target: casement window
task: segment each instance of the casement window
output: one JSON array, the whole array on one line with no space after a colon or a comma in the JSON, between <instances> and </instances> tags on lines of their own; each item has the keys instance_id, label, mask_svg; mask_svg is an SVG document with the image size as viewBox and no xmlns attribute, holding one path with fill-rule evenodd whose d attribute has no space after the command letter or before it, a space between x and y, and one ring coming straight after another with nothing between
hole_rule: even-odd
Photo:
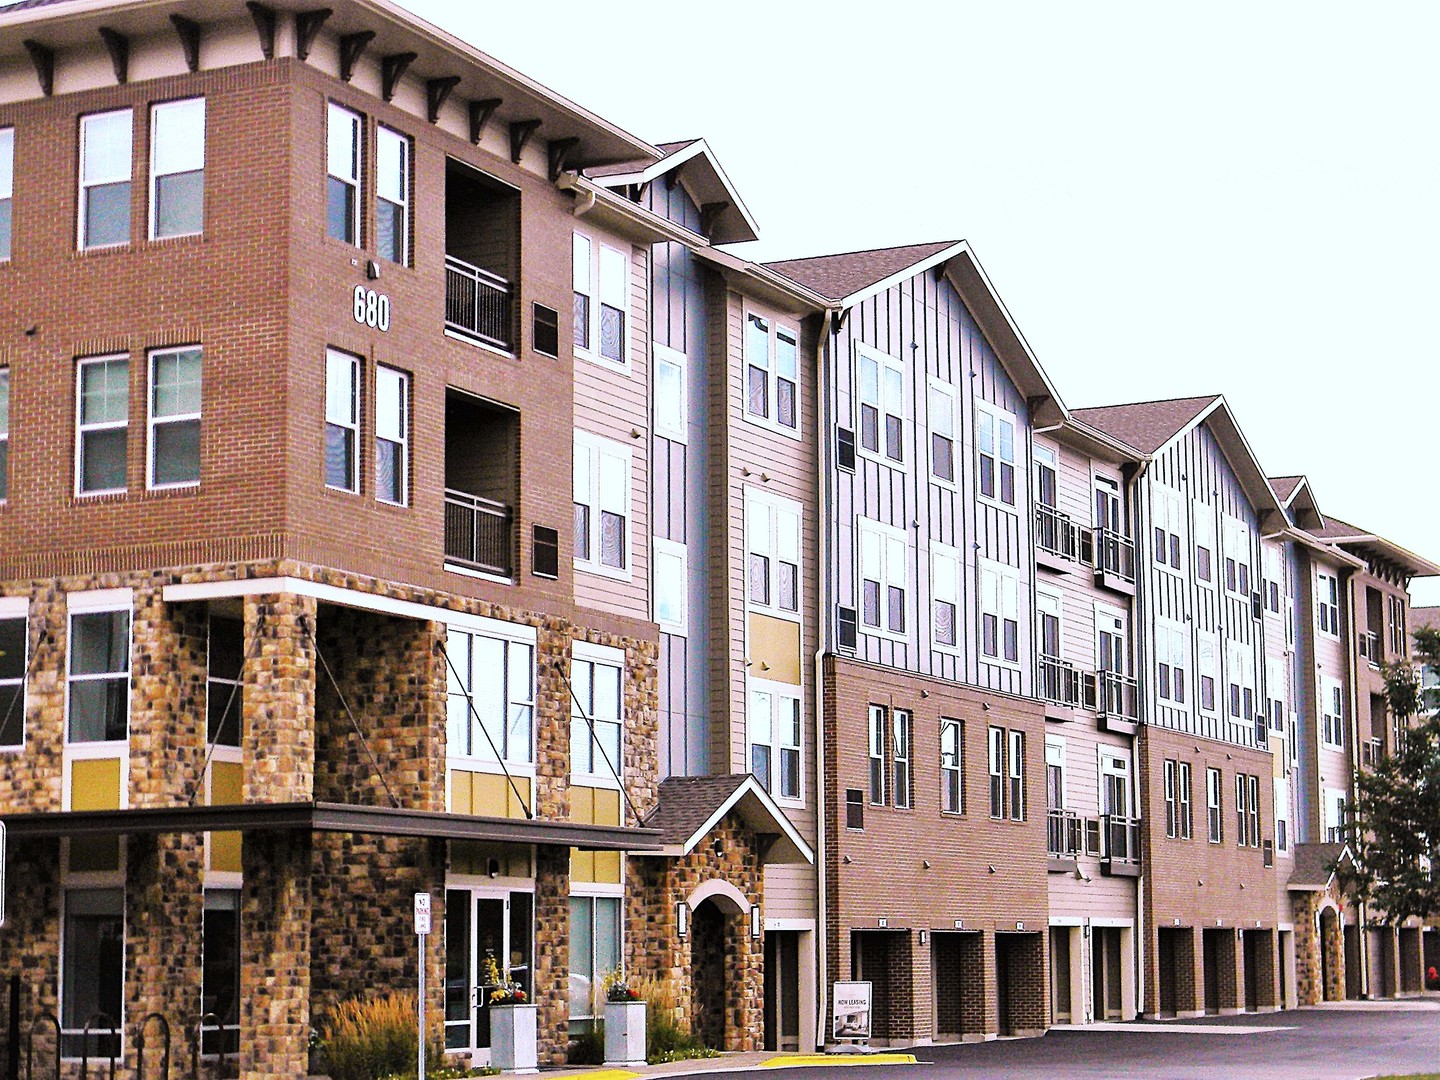
<instances>
[{"instance_id":1,"label":"casement window","mask_svg":"<svg viewBox=\"0 0 1440 1080\"><path fill-rule=\"evenodd\" d=\"M930 432L930 452L931 472L934 477L948 483L955 483L954 447L955 443L955 394L952 386L932 379L929 385L928 410L928 420Z\"/></svg>"},{"instance_id":2,"label":"casement window","mask_svg":"<svg viewBox=\"0 0 1440 1080\"><path fill-rule=\"evenodd\" d=\"M8 465L10 433L10 370L8 366L0 366L0 503L8 500Z\"/></svg>"},{"instance_id":3,"label":"casement window","mask_svg":"<svg viewBox=\"0 0 1440 1080\"><path fill-rule=\"evenodd\" d=\"M1157 484L1152 489L1153 554L1156 565L1179 571L1182 564L1181 560L1184 511L1182 498L1179 493Z\"/></svg>"},{"instance_id":4,"label":"casement window","mask_svg":"<svg viewBox=\"0 0 1440 1080\"><path fill-rule=\"evenodd\" d=\"M1048 810L1064 810L1067 804L1066 797L1066 748L1064 739L1059 737L1047 737L1045 741L1045 772L1046 804Z\"/></svg>"},{"instance_id":5,"label":"casement window","mask_svg":"<svg viewBox=\"0 0 1440 1080\"><path fill-rule=\"evenodd\" d=\"M1320 690L1321 736L1322 743L1325 747L1333 749L1343 749L1345 720L1343 685L1340 681L1329 677L1322 677Z\"/></svg>"},{"instance_id":6,"label":"casement window","mask_svg":"<svg viewBox=\"0 0 1440 1080\"><path fill-rule=\"evenodd\" d=\"M656 343L653 348L654 410L654 426L656 434L673 441L684 442L688 441L687 360L684 354Z\"/></svg>"},{"instance_id":7,"label":"casement window","mask_svg":"<svg viewBox=\"0 0 1440 1080\"><path fill-rule=\"evenodd\" d=\"M533 739L535 698L534 643L449 628L446 633L447 675L447 756L526 764L534 761ZM576 751L572 735L572 754Z\"/></svg>"},{"instance_id":8,"label":"casement window","mask_svg":"<svg viewBox=\"0 0 1440 1080\"><path fill-rule=\"evenodd\" d=\"M1215 844L1223 843L1222 775L1220 770L1215 768L1206 768L1206 782L1208 829L1208 842Z\"/></svg>"},{"instance_id":9,"label":"casement window","mask_svg":"<svg viewBox=\"0 0 1440 1080\"><path fill-rule=\"evenodd\" d=\"M151 113L150 235L152 239L200 234L203 230L205 159L206 109L204 97L153 105Z\"/></svg>"},{"instance_id":10,"label":"casement window","mask_svg":"<svg viewBox=\"0 0 1440 1080\"><path fill-rule=\"evenodd\" d=\"M1223 518L1225 554L1225 584L1227 591L1238 595L1248 600L1251 592L1251 552L1249 531L1245 523L1229 516Z\"/></svg>"},{"instance_id":11,"label":"casement window","mask_svg":"<svg viewBox=\"0 0 1440 1080\"><path fill-rule=\"evenodd\" d=\"M1325 832L1325 841L1331 843L1343 843L1346 839L1346 819L1347 805L1344 790L1326 788L1324 792Z\"/></svg>"},{"instance_id":12,"label":"casement window","mask_svg":"<svg viewBox=\"0 0 1440 1080\"><path fill-rule=\"evenodd\" d=\"M1214 512L1209 505L1199 500L1193 500L1192 506L1195 540L1195 563L1196 577L1201 581L1211 585L1214 581L1214 560L1216 549L1216 528Z\"/></svg>"},{"instance_id":13,"label":"casement window","mask_svg":"<svg viewBox=\"0 0 1440 1080\"><path fill-rule=\"evenodd\" d=\"M609 784L624 776L622 741L623 719L623 656L616 651L583 648L577 643L571 666L571 753L572 775L595 778Z\"/></svg>"},{"instance_id":14,"label":"casement window","mask_svg":"<svg viewBox=\"0 0 1440 1080\"><path fill-rule=\"evenodd\" d=\"M879 459L904 463L904 373L899 361L857 343L857 394L859 409L860 450Z\"/></svg>"},{"instance_id":15,"label":"casement window","mask_svg":"<svg viewBox=\"0 0 1440 1080\"><path fill-rule=\"evenodd\" d=\"M629 447L588 433L576 432L574 437L573 494L575 517L575 564L589 571L625 577L629 575L628 539L631 498L631 452Z\"/></svg>"},{"instance_id":16,"label":"casement window","mask_svg":"<svg viewBox=\"0 0 1440 1080\"><path fill-rule=\"evenodd\" d=\"M906 631L906 591L908 579L908 560L905 534L899 530L868 519L860 519L858 523L862 604L861 617L862 626L874 632L899 636Z\"/></svg>"},{"instance_id":17,"label":"casement window","mask_svg":"<svg viewBox=\"0 0 1440 1080\"><path fill-rule=\"evenodd\" d=\"M28 629L25 614L13 615L0 609L0 750L22 748L25 741L25 679L27 664Z\"/></svg>"},{"instance_id":18,"label":"casement window","mask_svg":"<svg viewBox=\"0 0 1440 1080\"><path fill-rule=\"evenodd\" d=\"M118 1026L124 1019L124 973L125 965L124 888L64 889L64 913L61 931L60 1023L62 1031L60 1053L66 1057L121 1055L121 1034L86 1035L85 1028L94 1015L111 1017Z\"/></svg>"},{"instance_id":19,"label":"casement window","mask_svg":"<svg viewBox=\"0 0 1440 1080\"><path fill-rule=\"evenodd\" d=\"M910 712L896 709L892 715L892 803L897 808L910 808L912 804L912 720Z\"/></svg>"},{"instance_id":20,"label":"casement window","mask_svg":"<svg viewBox=\"0 0 1440 1080\"><path fill-rule=\"evenodd\" d=\"M1191 840L1192 832L1192 788L1191 765L1186 762L1178 762L1176 786L1177 784L1178 821L1181 839Z\"/></svg>"},{"instance_id":21,"label":"casement window","mask_svg":"<svg viewBox=\"0 0 1440 1080\"><path fill-rule=\"evenodd\" d=\"M684 635L687 631L687 614L688 556L686 546L656 536L652 546L652 561L654 616L656 622L667 632Z\"/></svg>"},{"instance_id":22,"label":"casement window","mask_svg":"<svg viewBox=\"0 0 1440 1080\"><path fill-rule=\"evenodd\" d=\"M1166 832L1167 838L1177 838L1179 834L1179 817L1177 761L1166 759L1163 763L1163 774Z\"/></svg>"},{"instance_id":23,"label":"casement window","mask_svg":"<svg viewBox=\"0 0 1440 1080\"><path fill-rule=\"evenodd\" d=\"M798 427L798 334L792 329L776 325L773 320L752 313L747 315L745 343L746 375L746 415L792 431Z\"/></svg>"},{"instance_id":24,"label":"casement window","mask_svg":"<svg viewBox=\"0 0 1440 1080\"><path fill-rule=\"evenodd\" d=\"M1262 551L1262 556L1264 571L1264 581L1265 603L1269 611L1276 614L1281 613L1282 582L1284 574L1281 550L1273 546L1265 545Z\"/></svg>"},{"instance_id":25,"label":"casement window","mask_svg":"<svg viewBox=\"0 0 1440 1080\"><path fill-rule=\"evenodd\" d=\"M13 217L12 219L15 132L13 128L0 128L0 262L11 260L12 254Z\"/></svg>"},{"instance_id":26,"label":"casement window","mask_svg":"<svg viewBox=\"0 0 1440 1080\"><path fill-rule=\"evenodd\" d=\"M799 503L746 489L746 528L748 595L751 608L790 617L797 616L800 610L800 532L801 508Z\"/></svg>"},{"instance_id":27,"label":"casement window","mask_svg":"<svg viewBox=\"0 0 1440 1080\"><path fill-rule=\"evenodd\" d=\"M1253 720L1255 715L1255 666L1252 648L1246 643L1232 640L1228 644L1227 668L1229 699L1229 717L1236 722L1248 722Z\"/></svg>"},{"instance_id":28,"label":"casement window","mask_svg":"<svg viewBox=\"0 0 1440 1080\"><path fill-rule=\"evenodd\" d=\"M800 699L794 692L771 686L763 689L750 688L748 717L751 771L766 790L778 799L797 800L802 798L801 777L801 716Z\"/></svg>"},{"instance_id":29,"label":"casement window","mask_svg":"<svg viewBox=\"0 0 1440 1080\"><path fill-rule=\"evenodd\" d=\"M410 376L406 373L378 364L375 377L375 408L376 496L380 501L402 506L408 504L408 461L410 394Z\"/></svg>"},{"instance_id":30,"label":"casement window","mask_svg":"<svg viewBox=\"0 0 1440 1080\"><path fill-rule=\"evenodd\" d=\"M592 1021L603 1015L603 994L600 989L607 975L622 968L622 896L586 896L572 895L569 899L569 1021Z\"/></svg>"},{"instance_id":31,"label":"casement window","mask_svg":"<svg viewBox=\"0 0 1440 1080\"><path fill-rule=\"evenodd\" d=\"M1188 659L1187 633L1183 626L1158 620L1155 632L1157 663L1157 695L1162 700L1178 706L1185 706Z\"/></svg>"},{"instance_id":32,"label":"casement window","mask_svg":"<svg viewBox=\"0 0 1440 1080\"><path fill-rule=\"evenodd\" d=\"M981 650L984 657L1011 663L1019 663L1019 576L1014 568L982 559L980 565L981 603Z\"/></svg>"},{"instance_id":33,"label":"casement window","mask_svg":"<svg viewBox=\"0 0 1440 1080\"><path fill-rule=\"evenodd\" d=\"M620 366L628 366L627 327L629 257L625 252L577 233L572 240L572 279L574 299L574 341L576 350L587 357Z\"/></svg>"},{"instance_id":34,"label":"casement window","mask_svg":"<svg viewBox=\"0 0 1440 1080\"><path fill-rule=\"evenodd\" d=\"M1026 796L1024 778L1025 746L1025 732L1011 729L1008 733L1008 751L1007 760L1009 817L1016 821L1023 821L1026 817Z\"/></svg>"},{"instance_id":35,"label":"casement window","mask_svg":"<svg viewBox=\"0 0 1440 1080\"><path fill-rule=\"evenodd\" d=\"M960 556L956 549L932 542L931 549L932 641L937 647L954 648L958 642L958 611Z\"/></svg>"},{"instance_id":36,"label":"casement window","mask_svg":"<svg viewBox=\"0 0 1440 1080\"><path fill-rule=\"evenodd\" d=\"M1216 689L1219 682L1219 641L1215 635L1202 632L1197 635L1198 668L1198 704L1200 712L1213 715L1216 711Z\"/></svg>"},{"instance_id":37,"label":"casement window","mask_svg":"<svg viewBox=\"0 0 1440 1080\"><path fill-rule=\"evenodd\" d=\"M869 800L872 805L884 805L886 782L885 753L887 733L887 717L885 708L870 704L868 713L869 765Z\"/></svg>"},{"instance_id":38,"label":"casement window","mask_svg":"<svg viewBox=\"0 0 1440 1080\"><path fill-rule=\"evenodd\" d=\"M360 405L360 361L357 357L328 348L326 356L325 448L324 459L325 483L327 487L354 493L359 491L358 456Z\"/></svg>"},{"instance_id":39,"label":"casement window","mask_svg":"<svg viewBox=\"0 0 1440 1080\"><path fill-rule=\"evenodd\" d=\"M941 792L942 812L961 815L964 809L963 758L963 725L960 720L946 718L941 720L940 745Z\"/></svg>"},{"instance_id":40,"label":"casement window","mask_svg":"<svg viewBox=\"0 0 1440 1080\"><path fill-rule=\"evenodd\" d=\"M1237 846L1260 847L1259 790L1259 779L1255 775L1236 773Z\"/></svg>"},{"instance_id":41,"label":"casement window","mask_svg":"<svg viewBox=\"0 0 1440 1080\"><path fill-rule=\"evenodd\" d=\"M128 402L129 361L125 356L80 361L77 367L77 421L76 490L78 494L125 491L127 474Z\"/></svg>"},{"instance_id":42,"label":"casement window","mask_svg":"<svg viewBox=\"0 0 1440 1080\"><path fill-rule=\"evenodd\" d=\"M211 616L208 625L207 670L207 741L218 746L237 748L241 746L243 668L245 655L243 622L239 619Z\"/></svg>"},{"instance_id":43,"label":"casement window","mask_svg":"<svg viewBox=\"0 0 1440 1080\"><path fill-rule=\"evenodd\" d=\"M1338 579L1335 575L1319 570L1316 581L1316 603L1319 631L1330 637L1338 638L1341 632Z\"/></svg>"},{"instance_id":44,"label":"casement window","mask_svg":"<svg viewBox=\"0 0 1440 1080\"><path fill-rule=\"evenodd\" d=\"M987 763L989 783L990 818L1004 818L1005 771L1004 767L1005 733L1004 728L990 727L987 731Z\"/></svg>"},{"instance_id":45,"label":"casement window","mask_svg":"<svg viewBox=\"0 0 1440 1080\"><path fill-rule=\"evenodd\" d=\"M123 741L128 738L130 667L130 612L126 610L72 612L69 624L67 718L66 741L71 744Z\"/></svg>"},{"instance_id":46,"label":"casement window","mask_svg":"<svg viewBox=\"0 0 1440 1080\"><path fill-rule=\"evenodd\" d=\"M84 249L123 245L129 242L131 229L131 187L133 164L133 112L129 108L81 117L80 140L79 248Z\"/></svg>"},{"instance_id":47,"label":"casement window","mask_svg":"<svg viewBox=\"0 0 1440 1080\"><path fill-rule=\"evenodd\" d=\"M410 158L410 139L383 125L376 128L376 177L377 251L383 257L402 266L408 264L409 254Z\"/></svg>"},{"instance_id":48,"label":"casement window","mask_svg":"<svg viewBox=\"0 0 1440 1080\"><path fill-rule=\"evenodd\" d=\"M1275 820L1276 850L1283 853L1289 851L1289 832L1290 810L1289 781L1282 777L1274 777L1273 782L1273 789Z\"/></svg>"},{"instance_id":49,"label":"casement window","mask_svg":"<svg viewBox=\"0 0 1440 1080\"><path fill-rule=\"evenodd\" d=\"M980 496L1013 506L1016 502L1015 484L1016 464L1016 422L1013 416L986 403L976 403L976 437L978 461L978 483Z\"/></svg>"},{"instance_id":50,"label":"casement window","mask_svg":"<svg viewBox=\"0 0 1440 1080\"><path fill-rule=\"evenodd\" d=\"M196 485L200 480L200 447L202 400L202 352L198 347L158 350L150 354L148 486L153 489Z\"/></svg>"},{"instance_id":51,"label":"casement window","mask_svg":"<svg viewBox=\"0 0 1440 1080\"><path fill-rule=\"evenodd\" d=\"M1405 630L1405 605L1401 598L1393 596L1386 596L1388 644L1390 652L1395 658L1407 655L1407 644ZM0 497L3 497L3 487L0 487Z\"/></svg>"},{"instance_id":52,"label":"casement window","mask_svg":"<svg viewBox=\"0 0 1440 1080\"><path fill-rule=\"evenodd\" d=\"M359 115L332 102L328 105L327 124L327 182L326 227L328 236L348 244L360 245L362 145L363 123Z\"/></svg>"}]
</instances>

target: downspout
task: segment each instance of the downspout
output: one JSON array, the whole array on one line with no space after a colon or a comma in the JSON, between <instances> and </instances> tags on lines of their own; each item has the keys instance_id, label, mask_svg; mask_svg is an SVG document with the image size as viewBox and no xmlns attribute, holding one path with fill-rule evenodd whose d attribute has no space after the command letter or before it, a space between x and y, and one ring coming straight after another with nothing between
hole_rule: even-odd
<instances>
[{"instance_id":1,"label":"downspout","mask_svg":"<svg viewBox=\"0 0 1440 1080\"><path fill-rule=\"evenodd\" d=\"M826 1023L828 1011L828 938L827 933L825 739L823 725L823 663L830 631L827 613L831 610L830 555L831 532L828 527L830 499L831 411L829 393L829 372L833 351L830 347L834 317L834 309L826 309L820 327L816 386L818 438L816 503L817 523L817 647L814 658L815 771L816 813L816 1017L815 1040L817 1050L823 1050L826 1040Z\"/></svg>"},{"instance_id":2,"label":"downspout","mask_svg":"<svg viewBox=\"0 0 1440 1080\"><path fill-rule=\"evenodd\" d=\"M1135 643L1135 671L1141 672L1139 642L1143 639L1139 628L1144 624L1141 615L1144 590L1141 584L1142 562L1140 555L1140 541L1147 533L1141 528L1139 518L1142 506L1139 496L1140 482L1148 469L1150 462L1148 458L1142 461L1127 486L1133 494L1132 502L1135 507L1135 553L1136 595L1130 630ZM1137 1016L1145 1016L1145 960L1148 935L1146 931L1144 890L1150 859L1143 857L1139 874L1136 879L1136 925L1134 954ZM1139 771L1140 757L1138 752L1139 732L1130 745L1135 768L1137 802L1140 795ZM1149 685L1149 679L1139 679L1137 674L1137 694L1144 694ZM1146 699L1142 696L1139 700L1140 724L1144 724Z\"/></svg>"},{"instance_id":3,"label":"downspout","mask_svg":"<svg viewBox=\"0 0 1440 1080\"><path fill-rule=\"evenodd\" d=\"M1358 700L1358 676L1356 660L1358 645L1358 625L1355 620L1356 606L1357 573L1353 567L1347 573L1346 605L1347 609L1347 632L1343 638L1346 654L1345 669L1349 686L1349 773L1347 791L1347 817L1352 821L1357 789L1359 733ZM1357 915L1358 953L1360 965L1360 992L1362 998L1370 998L1369 972L1368 905L1362 900L1358 907Z\"/></svg>"}]
</instances>

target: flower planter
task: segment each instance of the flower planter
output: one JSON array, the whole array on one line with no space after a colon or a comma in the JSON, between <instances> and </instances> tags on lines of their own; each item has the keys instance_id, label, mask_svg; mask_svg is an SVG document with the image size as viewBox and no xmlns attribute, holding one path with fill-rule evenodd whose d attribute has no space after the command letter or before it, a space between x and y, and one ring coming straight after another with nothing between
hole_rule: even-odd
<instances>
[{"instance_id":1,"label":"flower planter","mask_svg":"<svg viewBox=\"0 0 1440 1080\"><path fill-rule=\"evenodd\" d=\"M605 1032L605 1066L637 1066L646 1064L646 1002L638 1001L606 1002L604 1010Z\"/></svg>"},{"instance_id":2,"label":"flower planter","mask_svg":"<svg viewBox=\"0 0 1440 1080\"><path fill-rule=\"evenodd\" d=\"M489 1005L491 1064L503 1072L518 1073L534 1073L538 1071L536 1038L537 1028L537 1006L532 1004Z\"/></svg>"}]
</instances>

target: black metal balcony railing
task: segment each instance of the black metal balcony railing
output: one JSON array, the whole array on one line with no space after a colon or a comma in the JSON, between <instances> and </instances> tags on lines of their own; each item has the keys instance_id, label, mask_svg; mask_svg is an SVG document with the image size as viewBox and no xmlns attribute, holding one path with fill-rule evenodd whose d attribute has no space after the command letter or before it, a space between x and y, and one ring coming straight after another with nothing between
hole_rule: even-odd
<instances>
[{"instance_id":1,"label":"black metal balcony railing","mask_svg":"<svg viewBox=\"0 0 1440 1080\"><path fill-rule=\"evenodd\" d=\"M1119 718L1131 721L1138 721L1138 684L1135 678L1111 671L1102 671L1097 673L1098 679L1098 697L1096 708L1100 715Z\"/></svg>"},{"instance_id":2,"label":"black metal balcony railing","mask_svg":"<svg viewBox=\"0 0 1440 1080\"><path fill-rule=\"evenodd\" d=\"M512 285L504 278L452 256L446 255L446 272L445 322L448 327L485 342L509 350L512 346Z\"/></svg>"},{"instance_id":3,"label":"black metal balcony railing","mask_svg":"<svg viewBox=\"0 0 1440 1080\"><path fill-rule=\"evenodd\" d=\"M1082 850L1082 822L1076 813L1060 809L1049 809L1047 817L1047 851L1051 858L1076 858Z\"/></svg>"},{"instance_id":4,"label":"black metal balcony railing","mask_svg":"<svg viewBox=\"0 0 1440 1080\"><path fill-rule=\"evenodd\" d=\"M445 493L445 559L479 571L507 577L512 575L512 512L509 506L460 491L447 489Z\"/></svg>"},{"instance_id":5,"label":"black metal balcony railing","mask_svg":"<svg viewBox=\"0 0 1440 1080\"><path fill-rule=\"evenodd\" d=\"M1360 633L1359 640L1360 655L1373 664L1379 665L1383 661L1381 639L1381 635L1370 630Z\"/></svg>"},{"instance_id":6,"label":"black metal balcony railing","mask_svg":"<svg viewBox=\"0 0 1440 1080\"><path fill-rule=\"evenodd\" d=\"M1135 581L1135 553L1134 542L1130 538L1106 528L1095 529L1094 537L1096 569L1131 582Z\"/></svg>"},{"instance_id":7,"label":"black metal balcony railing","mask_svg":"<svg viewBox=\"0 0 1440 1080\"><path fill-rule=\"evenodd\" d=\"M1102 857L1114 862L1138 864L1141 858L1140 823L1138 819L1116 815L1101 815L1101 829L1104 845Z\"/></svg>"},{"instance_id":8,"label":"black metal balcony railing","mask_svg":"<svg viewBox=\"0 0 1440 1080\"><path fill-rule=\"evenodd\" d=\"M1036 543L1039 548L1067 560L1074 561L1077 557L1078 544L1077 537L1077 528L1067 515L1050 506L1037 503L1035 528L1036 532Z\"/></svg>"},{"instance_id":9,"label":"black metal balcony railing","mask_svg":"<svg viewBox=\"0 0 1440 1080\"><path fill-rule=\"evenodd\" d=\"M1058 658L1042 654L1039 658L1038 667L1040 694L1044 700L1072 707L1078 707L1081 699L1080 684L1080 673L1069 663Z\"/></svg>"}]
</instances>

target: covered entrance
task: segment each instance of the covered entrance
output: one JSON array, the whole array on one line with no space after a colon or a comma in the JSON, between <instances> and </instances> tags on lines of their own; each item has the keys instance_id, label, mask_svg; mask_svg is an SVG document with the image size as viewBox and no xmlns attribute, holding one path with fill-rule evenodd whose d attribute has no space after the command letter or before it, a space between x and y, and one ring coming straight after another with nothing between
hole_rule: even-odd
<instances>
[{"instance_id":1,"label":"covered entrance","mask_svg":"<svg viewBox=\"0 0 1440 1080\"><path fill-rule=\"evenodd\" d=\"M502 889L480 886L458 886L452 882L447 888L445 900L445 1044L447 1051L469 1052L473 1065L489 1064L489 998L498 981L518 983L530 1000L534 999L532 955L534 898L533 889Z\"/></svg>"},{"instance_id":2,"label":"covered entrance","mask_svg":"<svg viewBox=\"0 0 1440 1080\"><path fill-rule=\"evenodd\" d=\"M935 1036L937 1040L964 1041L983 1039L985 1031L984 965L983 935L978 931L937 931L932 934L932 965L935 1000Z\"/></svg>"}]
</instances>

